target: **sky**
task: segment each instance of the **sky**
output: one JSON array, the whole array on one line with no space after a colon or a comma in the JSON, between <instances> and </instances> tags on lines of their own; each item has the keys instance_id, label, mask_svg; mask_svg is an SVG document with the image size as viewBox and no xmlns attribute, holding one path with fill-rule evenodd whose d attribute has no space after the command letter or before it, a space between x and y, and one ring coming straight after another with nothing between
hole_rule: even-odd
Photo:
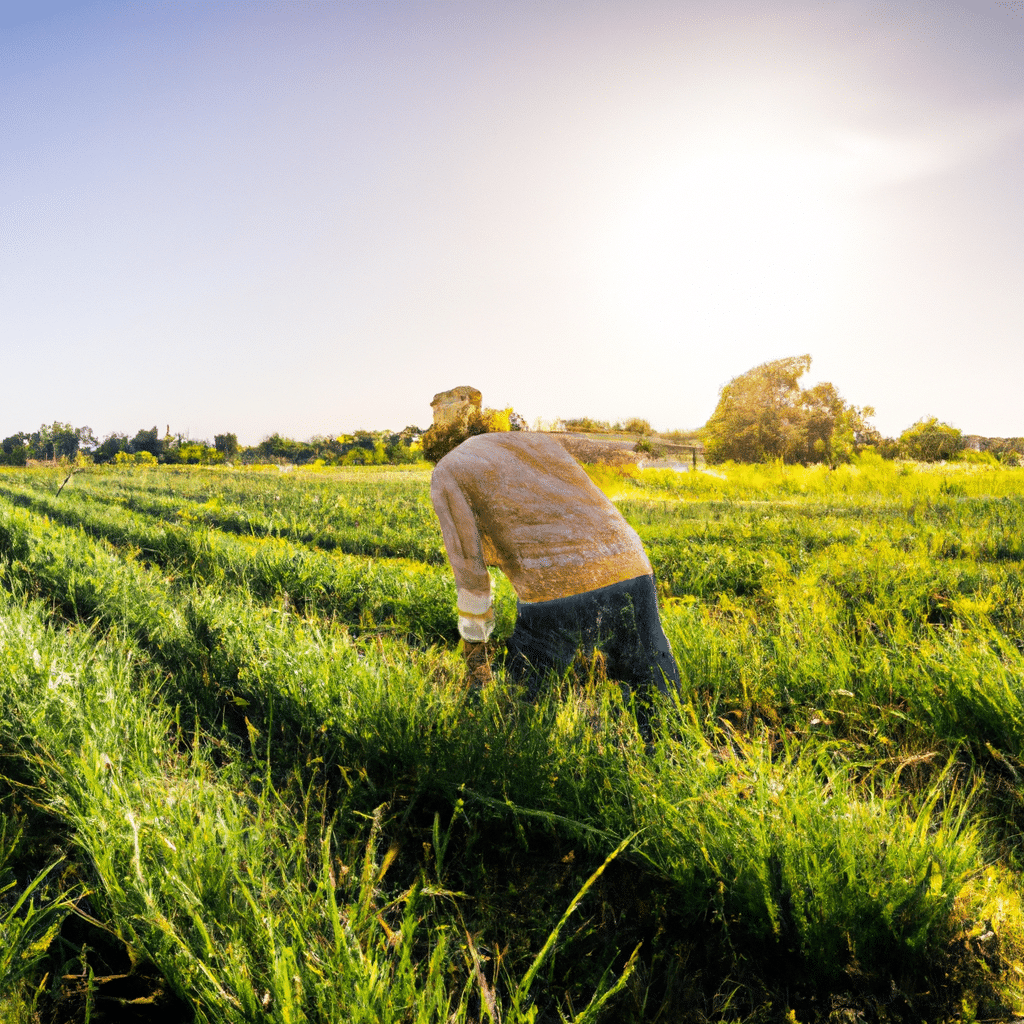
<instances>
[{"instance_id":1,"label":"sky","mask_svg":"<svg viewBox=\"0 0 1024 1024\"><path fill-rule=\"evenodd\" d=\"M464 383L481 389L486 407L514 407L531 423L581 415L611 421L640 415L660 431L698 427L713 413L721 386L763 361L810 353L813 363L804 385L830 380L849 403L875 408L874 426L891 437L927 415L982 436L1024 436L1024 0L837 0L92 0L0 0L0 437L57 420L91 428L98 437L156 426L199 440L230 431L249 445L276 431L292 438L430 424L432 395Z\"/></svg>"}]
</instances>

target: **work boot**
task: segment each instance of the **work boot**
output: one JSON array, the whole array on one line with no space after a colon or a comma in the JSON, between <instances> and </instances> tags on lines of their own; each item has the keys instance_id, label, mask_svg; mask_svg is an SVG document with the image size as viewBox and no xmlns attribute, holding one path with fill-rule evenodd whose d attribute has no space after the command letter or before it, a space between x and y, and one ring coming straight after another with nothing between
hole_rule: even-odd
<instances>
[{"instance_id":1,"label":"work boot","mask_svg":"<svg viewBox=\"0 0 1024 1024\"><path fill-rule=\"evenodd\" d=\"M490 654L487 642L476 642L463 640L463 652L467 670L466 679L467 686L471 688L479 688L490 683L492 679L490 664Z\"/></svg>"}]
</instances>

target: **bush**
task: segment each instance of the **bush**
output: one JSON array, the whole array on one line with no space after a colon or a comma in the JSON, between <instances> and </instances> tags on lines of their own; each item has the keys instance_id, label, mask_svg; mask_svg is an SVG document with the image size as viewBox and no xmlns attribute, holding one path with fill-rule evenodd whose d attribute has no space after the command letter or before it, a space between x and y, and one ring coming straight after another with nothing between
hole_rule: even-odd
<instances>
[{"instance_id":1,"label":"bush","mask_svg":"<svg viewBox=\"0 0 1024 1024\"><path fill-rule=\"evenodd\" d=\"M157 427L155 426L148 430L140 429L132 440L127 445L128 450L133 453L151 453L157 460L164 452L164 441L159 437Z\"/></svg>"},{"instance_id":2,"label":"bush","mask_svg":"<svg viewBox=\"0 0 1024 1024\"><path fill-rule=\"evenodd\" d=\"M227 433L214 436L214 445L217 451L221 453L225 458L234 458L239 453L239 446L237 435L233 433Z\"/></svg>"},{"instance_id":3,"label":"bush","mask_svg":"<svg viewBox=\"0 0 1024 1024\"><path fill-rule=\"evenodd\" d=\"M154 465L158 464L157 458L150 452L146 451L142 451L134 453L120 451L115 454L113 461L117 465Z\"/></svg>"},{"instance_id":4,"label":"bush","mask_svg":"<svg viewBox=\"0 0 1024 1024\"><path fill-rule=\"evenodd\" d=\"M24 441L24 435L16 434L3 440L0 450L0 465L17 466L25 466L28 453L28 449Z\"/></svg>"},{"instance_id":5,"label":"bush","mask_svg":"<svg viewBox=\"0 0 1024 1024\"><path fill-rule=\"evenodd\" d=\"M650 423L645 419L635 417L627 420L623 426L623 430L628 433L634 433L642 435L647 435L653 432Z\"/></svg>"},{"instance_id":6,"label":"bush","mask_svg":"<svg viewBox=\"0 0 1024 1024\"><path fill-rule=\"evenodd\" d=\"M965 446L965 440L960 430L948 424L940 422L934 417L920 420L901 434L899 440L901 453L912 460L930 462L953 459L962 452Z\"/></svg>"},{"instance_id":7,"label":"bush","mask_svg":"<svg viewBox=\"0 0 1024 1024\"><path fill-rule=\"evenodd\" d=\"M585 417L567 418L562 421L564 429L569 432L606 432L613 429L607 421L602 421L583 416Z\"/></svg>"},{"instance_id":8,"label":"bush","mask_svg":"<svg viewBox=\"0 0 1024 1024\"><path fill-rule=\"evenodd\" d=\"M891 460L897 458L900 453L900 443L896 439L890 438L883 438L875 445L875 449L882 458Z\"/></svg>"}]
</instances>

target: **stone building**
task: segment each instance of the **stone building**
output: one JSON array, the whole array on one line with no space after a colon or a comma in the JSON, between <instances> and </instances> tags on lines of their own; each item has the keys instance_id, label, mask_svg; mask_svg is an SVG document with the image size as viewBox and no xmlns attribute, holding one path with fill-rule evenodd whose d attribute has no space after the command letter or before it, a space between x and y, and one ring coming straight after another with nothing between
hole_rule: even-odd
<instances>
[{"instance_id":1,"label":"stone building","mask_svg":"<svg viewBox=\"0 0 1024 1024\"><path fill-rule=\"evenodd\" d=\"M435 395L431 402L434 426L441 427L460 421L464 423L468 418L474 409L480 412L482 400L482 393L477 389L470 386L461 386Z\"/></svg>"}]
</instances>

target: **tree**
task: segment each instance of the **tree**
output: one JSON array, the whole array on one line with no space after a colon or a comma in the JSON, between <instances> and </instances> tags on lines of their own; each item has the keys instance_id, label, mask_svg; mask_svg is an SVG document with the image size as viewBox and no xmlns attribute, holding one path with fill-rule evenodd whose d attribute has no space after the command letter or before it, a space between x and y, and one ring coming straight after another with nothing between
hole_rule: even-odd
<instances>
[{"instance_id":1,"label":"tree","mask_svg":"<svg viewBox=\"0 0 1024 1024\"><path fill-rule=\"evenodd\" d=\"M29 436L20 432L4 439L0 445L0 465L17 466L25 466L28 453L27 441Z\"/></svg>"},{"instance_id":2,"label":"tree","mask_svg":"<svg viewBox=\"0 0 1024 1024\"><path fill-rule=\"evenodd\" d=\"M848 460L856 449L858 436L869 429L865 421L875 413L870 407L858 408L845 403L832 383L824 382L806 390L799 388L799 379L811 366L811 355L802 355L764 363L733 379L721 389L718 405L703 430L706 459L710 464L730 460L738 462L763 462L780 459L786 462L827 462L831 465Z\"/></svg>"},{"instance_id":3,"label":"tree","mask_svg":"<svg viewBox=\"0 0 1024 1024\"><path fill-rule=\"evenodd\" d=\"M899 441L901 453L912 459L931 462L956 458L965 446L965 440L960 430L948 424L939 422L935 416L918 421L900 435Z\"/></svg>"},{"instance_id":4,"label":"tree","mask_svg":"<svg viewBox=\"0 0 1024 1024\"><path fill-rule=\"evenodd\" d=\"M76 428L76 433L79 443L79 451L91 455L95 450L99 443L90 426Z\"/></svg>"},{"instance_id":5,"label":"tree","mask_svg":"<svg viewBox=\"0 0 1024 1024\"><path fill-rule=\"evenodd\" d=\"M260 458L281 462L299 464L310 460L316 457L316 452L314 447L308 444L283 437L276 432L261 441L255 448Z\"/></svg>"},{"instance_id":6,"label":"tree","mask_svg":"<svg viewBox=\"0 0 1024 1024\"><path fill-rule=\"evenodd\" d=\"M127 452L129 443L127 435L118 433L112 433L97 445L93 453L94 461L101 464L115 461L117 454Z\"/></svg>"},{"instance_id":7,"label":"tree","mask_svg":"<svg viewBox=\"0 0 1024 1024\"><path fill-rule=\"evenodd\" d=\"M164 441L158 435L157 427L155 426L149 430L140 429L135 436L129 443L128 450L132 453L148 452L158 459L164 450Z\"/></svg>"},{"instance_id":8,"label":"tree","mask_svg":"<svg viewBox=\"0 0 1024 1024\"><path fill-rule=\"evenodd\" d=\"M78 452L82 437L94 441L90 427L75 428L69 423L55 421L51 424L43 424L34 434L26 435L27 447L27 457L41 461L50 461L55 462L59 459L74 459Z\"/></svg>"},{"instance_id":9,"label":"tree","mask_svg":"<svg viewBox=\"0 0 1024 1024\"><path fill-rule=\"evenodd\" d=\"M238 455L239 447L237 435L233 433L227 433L214 436L214 445L217 451L221 453L225 458L233 458Z\"/></svg>"}]
</instances>

